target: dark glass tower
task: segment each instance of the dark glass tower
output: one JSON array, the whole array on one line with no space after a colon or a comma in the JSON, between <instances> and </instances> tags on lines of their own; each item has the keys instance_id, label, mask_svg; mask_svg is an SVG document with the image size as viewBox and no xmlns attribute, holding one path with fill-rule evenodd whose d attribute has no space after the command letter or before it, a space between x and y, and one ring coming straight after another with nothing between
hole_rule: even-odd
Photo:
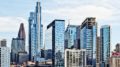
<instances>
[{"instance_id":1,"label":"dark glass tower","mask_svg":"<svg viewBox=\"0 0 120 67\"><path fill-rule=\"evenodd\" d=\"M55 20L47 26L47 30L51 30L51 34L48 35L53 37L52 38L52 39L49 40L51 41L47 41L52 44L52 67L64 67L64 39L65 25L65 21L63 20Z\"/></svg>"},{"instance_id":2,"label":"dark glass tower","mask_svg":"<svg viewBox=\"0 0 120 67\"><path fill-rule=\"evenodd\" d=\"M87 66L92 67L90 66L95 67L96 63L96 47L97 33L97 24L95 18L91 17L90 18L86 18L84 22L83 22L81 26L80 37L80 41L81 45L80 48L85 49L86 49L86 54L87 56L86 55L87 60L86 63L87 61Z\"/></svg>"},{"instance_id":3,"label":"dark glass tower","mask_svg":"<svg viewBox=\"0 0 120 67\"><path fill-rule=\"evenodd\" d=\"M102 46L101 53L102 51L101 55L102 53L102 58L101 59L102 63L101 66L106 67L111 67L109 65L110 51L110 26L109 25L106 25L102 26L102 27L100 31L101 43Z\"/></svg>"}]
</instances>

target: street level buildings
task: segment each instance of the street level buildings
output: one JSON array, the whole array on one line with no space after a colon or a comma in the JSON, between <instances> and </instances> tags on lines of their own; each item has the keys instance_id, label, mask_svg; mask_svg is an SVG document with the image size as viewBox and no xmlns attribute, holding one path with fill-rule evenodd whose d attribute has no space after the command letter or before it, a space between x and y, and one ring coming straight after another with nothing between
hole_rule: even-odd
<instances>
[{"instance_id":1,"label":"street level buildings","mask_svg":"<svg viewBox=\"0 0 120 67\"><path fill-rule=\"evenodd\" d=\"M81 50L77 49L66 49L65 52L65 67L86 67L86 50L84 49L79 49Z\"/></svg>"}]
</instances>

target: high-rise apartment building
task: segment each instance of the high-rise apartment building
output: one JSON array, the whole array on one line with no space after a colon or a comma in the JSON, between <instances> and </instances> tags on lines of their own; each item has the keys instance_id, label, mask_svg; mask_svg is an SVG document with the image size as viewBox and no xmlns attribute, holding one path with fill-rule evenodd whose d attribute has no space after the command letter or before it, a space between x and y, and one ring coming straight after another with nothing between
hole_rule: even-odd
<instances>
[{"instance_id":1,"label":"high-rise apartment building","mask_svg":"<svg viewBox=\"0 0 120 67\"><path fill-rule=\"evenodd\" d=\"M65 67L86 67L86 50L84 49L79 49L81 50L77 49L66 49L65 52Z\"/></svg>"},{"instance_id":2,"label":"high-rise apartment building","mask_svg":"<svg viewBox=\"0 0 120 67\"><path fill-rule=\"evenodd\" d=\"M87 61L87 66L92 67L90 66L95 67L96 67L96 48L97 34L97 25L96 21L94 17L88 17L90 18L86 18L84 22L83 22L81 26L80 37L80 46L81 44L80 48L82 49L86 49L86 53L87 57L86 55Z\"/></svg>"},{"instance_id":3,"label":"high-rise apartment building","mask_svg":"<svg viewBox=\"0 0 120 67\"><path fill-rule=\"evenodd\" d=\"M109 67L109 63L110 55L110 41L111 43L110 38L111 38L110 35L111 35L110 32L110 26L109 25L105 25L101 27L100 31L101 45L102 46L101 53L102 57L101 58L101 62L102 60L101 66L108 67Z\"/></svg>"},{"instance_id":4,"label":"high-rise apartment building","mask_svg":"<svg viewBox=\"0 0 120 67\"><path fill-rule=\"evenodd\" d=\"M10 67L10 49L4 45L6 45L6 42L3 43L3 40L0 44L4 46L0 46L0 67Z\"/></svg>"},{"instance_id":5,"label":"high-rise apartment building","mask_svg":"<svg viewBox=\"0 0 120 67\"><path fill-rule=\"evenodd\" d=\"M51 30L51 34L48 35L53 37L52 38L52 39L49 40L51 41L47 41L52 44L52 67L64 67L64 39L65 25L65 21L63 20L55 20L47 26L47 30Z\"/></svg>"},{"instance_id":6,"label":"high-rise apartment building","mask_svg":"<svg viewBox=\"0 0 120 67\"><path fill-rule=\"evenodd\" d=\"M100 37L97 37L97 41L96 50L96 67L100 67L101 59L101 46L102 48L101 44Z\"/></svg>"},{"instance_id":7,"label":"high-rise apartment building","mask_svg":"<svg viewBox=\"0 0 120 67\"><path fill-rule=\"evenodd\" d=\"M40 2L37 2L35 10L35 12L31 12L30 14L29 21L29 60L36 61L40 61L41 55L41 49L43 49L43 25L41 23L41 7Z\"/></svg>"}]
</instances>

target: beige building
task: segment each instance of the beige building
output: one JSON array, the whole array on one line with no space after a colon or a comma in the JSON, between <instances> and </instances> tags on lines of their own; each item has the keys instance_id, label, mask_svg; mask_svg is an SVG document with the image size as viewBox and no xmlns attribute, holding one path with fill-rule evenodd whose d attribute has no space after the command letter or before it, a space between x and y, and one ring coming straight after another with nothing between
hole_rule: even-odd
<instances>
[{"instance_id":1,"label":"beige building","mask_svg":"<svg viewBox=\"0 0 120 67\"><path fill-rule=\"evenodd\" d=\"M113 51L112 56L110 59L110 67L120 67L120 52L114 52Z\"/></svg>"},{"instance_id":2,"label":"beige building","mask_svg":"<svg viewBox=\"0 0 120 67\"><path fill-rule=\"evenodd\" d=\"M84 49L79 49L81 50L75 49L66 49L65 52L65 67L86 67L86 50Z\"/></svg>"},{"instance_id":3,"label":"beige building","mask_svg":"<svg viewBox=\"0 0 120 67\"><path fill-rule=\"evenodd\" d=\"M100 37L97 37L97 41L96 50L96 67L100 67L100 62L101 56L100 58L101 54L101 48L100 41Z\"/></svg>"}]
</instances>

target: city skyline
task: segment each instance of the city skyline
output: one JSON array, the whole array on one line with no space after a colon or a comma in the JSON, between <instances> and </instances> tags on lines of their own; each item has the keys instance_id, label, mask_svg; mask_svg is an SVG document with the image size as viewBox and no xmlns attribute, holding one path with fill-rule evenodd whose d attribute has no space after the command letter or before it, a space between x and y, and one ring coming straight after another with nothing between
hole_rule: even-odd
<instances>
[{"instance_id":1,"label":"city skyline","mask_svg":"<svg viewBox=\"0 0 120 67\"><path fill-rule=\"evenodd\" d=\"M70 24L76 24L80 25L85 18L88 17L92 17L90 16L96 17L98 23L98 27L99 29L101 25L106 25L104 24L111 25L112 30L111 39L111 43L112 47L116 47L115 46L115 44L119 43L120 39L116 37L119 36L119 35L120 32L116 29L118 29L120 25L119 20L120 13L118 12L119 10L118 4L117 0L113 3L112 0L102 0L101 2L97 1L94 0L90 2L91 1L82 1L78 0L72 1L65 0L59 1L57 0L45 1L44 0L41 2L42 6L42 13L43 19L42 17L42 22L44 26L45 31L46 29L46 25L47 25L53 20L57 18L64 19L66 20L66 25L68 24L68 20L70 20ZM25 24L25 29L27 38L26 39L28 39L28 20L29 12L35 10L33 10L36 4L34 0L28 1L29 0L24 1L24 0L19 1L11 0L10 2L8 1L2 1L0 4L0 9L3 9L0 12L0 31L0 39L7 39L9 48L11 44L11 41L12 37L16 37L17 32L18 32L20 22ZM11 4L9 6L9 3L13 3ZM75 12L72 14L70 13ZM71 9L74 8L74 10ZM112 48L113 51L114 48ZM55 11L56 9L56 13ZM27 41L29 40L25 40ZM63 7L64 6L66 7ZM14 8L11 8L12 7ZM92 10L93 9L95 10ZM67 12L69 13L66 13ZM62 13L64 14L61 14ZM83 13L85 14L82 14ZM9 23L11 24L8 24Z\"/></svg>"}]
</instances>

